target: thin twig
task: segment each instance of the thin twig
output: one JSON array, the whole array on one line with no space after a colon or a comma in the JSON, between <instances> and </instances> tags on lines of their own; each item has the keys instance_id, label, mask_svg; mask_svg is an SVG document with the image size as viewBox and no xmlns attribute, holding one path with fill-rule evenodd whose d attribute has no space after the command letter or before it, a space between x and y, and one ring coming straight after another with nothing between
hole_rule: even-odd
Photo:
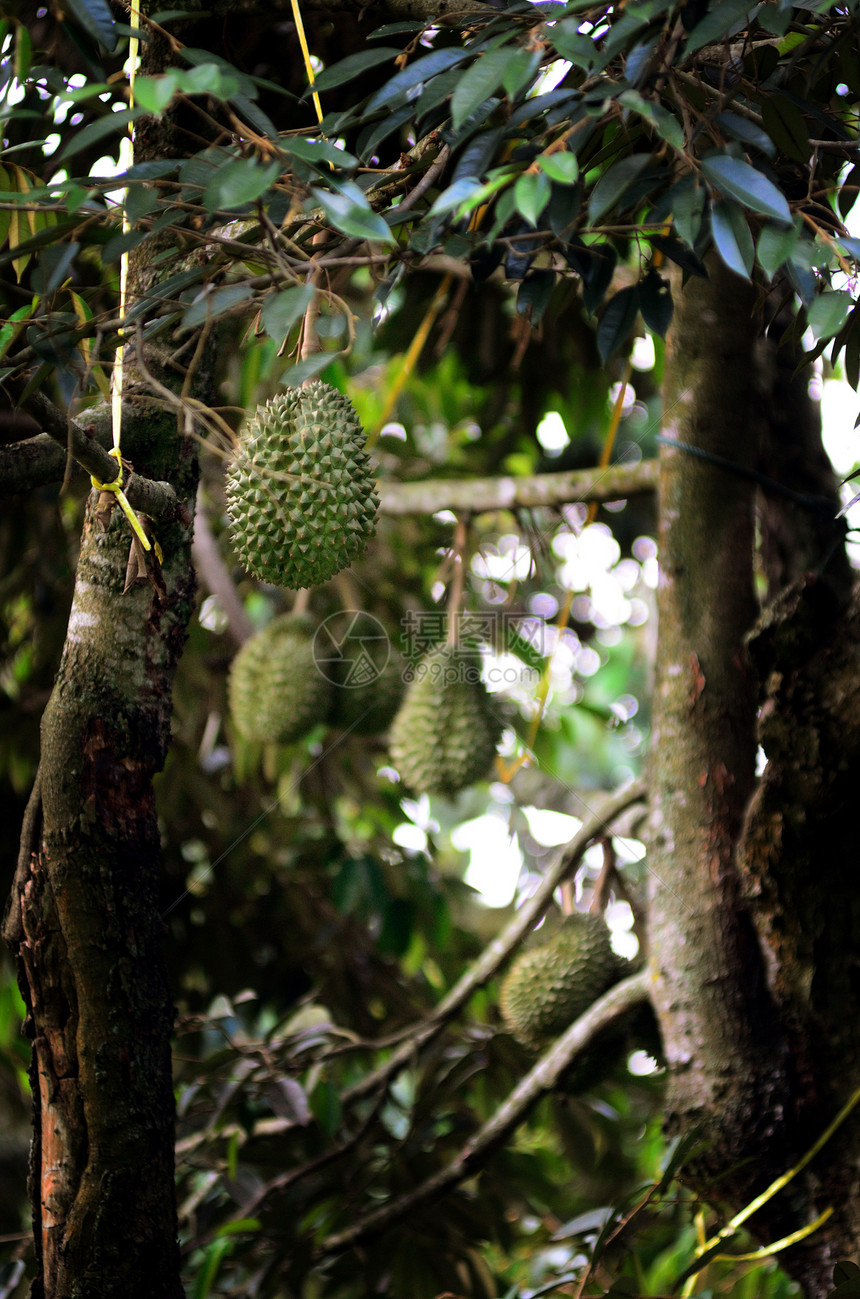
<instances>
[{"instance_id":1,"label":"thin twig","mask_svg":"<svg viewBox=\"0 0 860 1299\"><path fill-rule=\"evenodd\" d=\"M648 999L651 974L647 969L618 983L605 994L559 1038L522 1080L493 1115L461 1150L454 1160L401 1198L361 1217L346 1230L331 1236L321 1244L319 1255L326 1256L341 1252L378 1235L417 1209L437 1199L470 1177L523 1121L536 1102L556 1085L560 1077L586 1045L602 1030L634 1006Z\"/></svg>"},{"instance_id":2,"label":"thin twig","mask_svg":"<svg viewBox=\"0 0 860 1299\"><path fill-rule=\"evenodd\" d=\"M548 871L535 892L523 905L504 929L487 947L430 1015L409 1030L407 1036L384 1063L343 1093L342 1102L348 1104L382 1086L408 1062L416 1051L433 1039L467 1002L475 991L491 979L550 906L554 892L575 869L590 843L608 830L614 820L632 804L645 800L647 786L640 780L609 798L602 811L591 816Z\"/></svg>"},{"instance_id":3,"label":"thin twig","mask_svg":"<svg viewBox=\"0 0 860 1299\"><path fill-rule=\"evenodd\" d=\"M198 495L192 553L195 565L203 584L217 600L227 619L228 633L238 649L252 636L253 626L244 608L231 575L224 561L210 526L203 502L202 485Z\"/></svg>"}]
</instances>

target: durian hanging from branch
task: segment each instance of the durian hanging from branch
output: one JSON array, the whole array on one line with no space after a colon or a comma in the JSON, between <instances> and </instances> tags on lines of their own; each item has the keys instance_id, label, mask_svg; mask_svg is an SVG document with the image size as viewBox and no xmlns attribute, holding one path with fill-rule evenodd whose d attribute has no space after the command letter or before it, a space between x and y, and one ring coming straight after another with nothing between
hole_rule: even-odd
<instances>
[{"instance_id":1,"label":"durian hanging from branch","mask_svg":"<svg viewBox=\"0 0 860 1299\"><path fill-rule=\"evenodd\" d=\"M362 428L349 398L330 385L317 381L277 396L258 408L241 431L227 474L226 487L231 537L242 566L262 581L294 589L320 585L360 557L374 533L379 502Z\"/></svg>"},{"instance_id":2,"label":"durian hanging from branch","mask_svg":"<svg viewBox=\"0 0 860 1299\"><path fill-rule=\"evenodd\" d=\"M416 792L452 796L488 775L504 725L481 678L481 655L475 647L463 642L459 633L466 560L466 526L463 520L458 523L454 560L454 572L448 610L448 642L434 646L420 660L390 730L391 757L405 784Z\"/></svg>"}]
</instances>

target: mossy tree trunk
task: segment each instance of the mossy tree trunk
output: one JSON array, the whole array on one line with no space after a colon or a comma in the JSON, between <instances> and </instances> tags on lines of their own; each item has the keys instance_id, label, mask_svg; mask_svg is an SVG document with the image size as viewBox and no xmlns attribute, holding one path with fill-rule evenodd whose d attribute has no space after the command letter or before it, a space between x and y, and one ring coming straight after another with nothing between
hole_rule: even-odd
<instances>
[{"instance_id":1,"label":"mossy tree trunk","mask_svg":"<svg viewBox=\"0 0 860 1299\"><path fill-rule=\"evenodd\" d=\"M105 529L98 515L98 492L89 497L65 647L52 694L42 719L40 771L26 820L16 883L4 931L17 955L33 1047L31 1069L34 1115L31 1182L37 1273L30 1294L36 1299L182 1299L174 1182L174 1110L170 1042L174 1012L164 956L164 929L157 906L161 847L152 779L163 766L169 742L172 686L196 592L190 552L198 468L193 442L187 438L181 403L154 402L128 356L123 425L133 433L135 473L171 483L184 507L181 518L155 528L164 563L149 559L149 578L126 586L132 530L117 507ZM155 240L138 249L128 278L130 303L167 273ZM178 388L184 376L170 365L170 340L148 347L147 366L165 387ZM138 134L136 160L169 150L170 124L167 118ZM211 374L198 354L192 394L205 400L211 395ZM152 41L143 48L144 71L161 71L165 50Z\"/></svg>"},{"instance_id":2,"label":"mossy tree trunk","mask_svg":"<svg viewBox=\"0 0 860 1299\"><path fill-rule=\"evenodd\" d=\"M857 769L858 614L852 612L833 522L835 497L803 531L805 572L762 573L761 585L795 580L758 621L754 596L756 485L752 478L764 445L768 472L795 487L803 476L796 459L808 457L808 479L821 492L819 435L807 393L795 391L792 474L774 453L773 425L786 416L784 367L762 352L759 305L751 287L714 263L708 280L692 280L681 295L667 365L665 436L679 444L661 451L659 632L651 767L650 926L653 991L670 1070L669 1121L675 1131L698 1132L702 1145L689 1173L701 1194L738 1209L801 1159L860 1080L855 1034L858 982L850 975L860 893L843 864L848 848L849 772ZM751 1221L751 1229L770 1242L812 1222L832 1203L838 1211L812 1238L784 1257L810 1297L826 1294L835 1260L858 1251L857 1143L848 1129ZM765 564L791 528L791 512L815 507L775 501L768 487L760 518ZM838 865L819 827L833 816ZM769 759L762 779L754 777L758 743Z\"/></svg>"}]
</instances>

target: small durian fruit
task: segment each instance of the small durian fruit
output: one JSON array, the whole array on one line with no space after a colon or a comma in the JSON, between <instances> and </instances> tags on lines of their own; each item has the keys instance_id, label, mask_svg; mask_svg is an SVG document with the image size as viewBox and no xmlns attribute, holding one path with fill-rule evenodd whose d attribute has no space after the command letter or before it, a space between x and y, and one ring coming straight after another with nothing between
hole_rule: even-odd
<instances>
[{"instance_id":1,"label":"small durian fruit","mask_svg":"<svg viewBox=\"0 0 860 1299\"><path fill-rule=\"evenodd\" d=\"M616 955L611 946L609 930L601 916L574 912L546 940L524 949L513 962L501 986L500 1007L505 1026L516 1039L529 1048L540 1049L561 1033L593 1004L610 987L622 978L630 964Z\"/></svg>"},{"instance_id":2,"label":"small durian fruit","mask_svg":"<svg viewBox=\"0 0 860 1299\"><path fill-rule=\"evenodd\" d=\"M361 679L361 664L353 662L338 665L335 673L336 679L332 693L333 703L330 721L334 727L359 735L380 735L388 730L399 708L404 695L406 666L405 660L397 651L391 651L385 664L378 671L373 663L368 667L365 679Z\"/></svg>"},{"instance_id":3,"label":"small durian fruit","mask_svg":"<svg viewBox=\"0 0 860 1299\"><path fill-rule=\"evenodd\" d=\"M331 683L318 671L313 652L313 625L303 618L285 614L276 618L244 644L233 661L228 678L228 695L231 718L238 733L247 740L262 742L291 743L300 738L326 717L331 705Z\"/></svg>"},{"instance_id":4,"label":"small durian fruit","mask_svg":"<svg viewBox=\"0 0 860 1299\"><path fill-rule=\"evenodd\" d=\"M289 588L310 587L324 582L359 558L374 533L379 502L361 425L350 400L331 385L316 381L303 388L291 389L260 406L243 427L226 479L227 510L232 541L243 567L261 580Z\"/></svg>"},{"instance_id":5,"label":"small durian fruit","mask_svg":"<svg viewBox=\"0 0 860 1299\"><path fill-rule=\"evenodd\" d=\"M486 776L492 764L503 727L481 678L480 656L477 652L439 644L429 651L416 666L414 678L408 686L390 731L391 757L405 784L418 793L453 795Z\"/></svg>"}]
</instances>

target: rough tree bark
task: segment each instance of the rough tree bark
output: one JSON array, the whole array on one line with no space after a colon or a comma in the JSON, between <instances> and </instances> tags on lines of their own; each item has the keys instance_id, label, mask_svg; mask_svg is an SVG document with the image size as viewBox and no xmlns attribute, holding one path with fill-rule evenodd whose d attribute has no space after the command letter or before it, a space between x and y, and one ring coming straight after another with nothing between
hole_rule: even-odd
<instances>
[{"instance_id":1,"label":"rough tree bark","mask_svg":"<svg viewBox=\"0 0 860 1299\"><path fill-rule=\"evenodd\" d=\"M672 442L661 454L659 636L651 768L652 789L650 938L653 992L670 1070L669 1121L676 1130L699 1132L702 1146L690 1172L697 1190L739 1208L797 1163L858 1083L858 1054L851 1029L857 1014L857 981L850 955L859 899L844 865L848 848L849 784L857 749L858 613L844 602L845 572L838 561L828 581L822 567L834 555L834 525L803 527L803 564L820 563L780 595L757 626L754 593L754 483L742 472L756 469L763 437L766 470L788 485L823 495L818 434L808 406L794 394L794 456L807 470L774 455L773 429L786 421L790 383L783 365L756 347L761 315L752 288L714 262L708 281L692 280L680 297L667 368L665 435ZM751 1222L763 1240L773 1240L813 1222L830 1203L838 1208L832 1219L784 1260L810 1296L826 1294L834 1261L857 1250L858 1232L857 1142L849 1128ZM767 495L761 518L771 585L798 577L778 560L795 504ZM837 865L822 843L819 816L836 817ZM756 782L753 769L759 739L769 759L764 777ZM741 466L735 474L716 458Z\"/></svg>"},{"instance_id":2,"label":"rough tree bark","mask_svg":"<svg viewBox=\"0 0 860 1299\"><path fill-rule=\"evenodd\" d=\"M198 473L194 443L186 437L180 403L155 403L132 363L126 379L123 421L138 476L171 485L184 508L155 525L164 563L149 558L149 578L142 578L130 561L131 531L120 509L114 509L106 527L95 490L88 503L65 649L43 721L39 775L26 819L16 880L4 930L17 958L33 1051L31 1067L34 1119L30 1182L37 1267L31 1299L180 1299L184 1292L180 1279L174 1182L174 1113L170 1045L173 1015L158 907L160 844L152 777L163 767L170 736L171 690L196 590L190 551ZM130 268L130 302L167 272L155 266L159 247L150 241ZM147 368L167 387L179 387L168 341L148 348ZM165 52L152 42L144 49L144 68L158 71ZM195 396L211 395L205 356L195 375ZM170 122L158 123L153 147L162 157L169 143ZM147 154L147 131L140 131L136 160Z\"/></svg>"}]
</instances>

